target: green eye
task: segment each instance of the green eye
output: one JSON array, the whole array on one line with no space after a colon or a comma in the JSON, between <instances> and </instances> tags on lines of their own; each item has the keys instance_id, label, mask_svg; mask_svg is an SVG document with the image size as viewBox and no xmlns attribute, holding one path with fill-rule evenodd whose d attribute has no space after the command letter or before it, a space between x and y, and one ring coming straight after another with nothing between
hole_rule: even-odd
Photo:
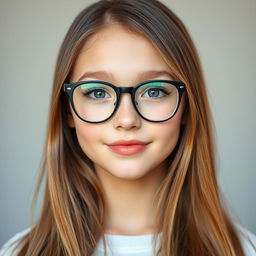
<instances>
[{"instance_id":1,"label":"green eye","mask_svg":"<svg viewBox=\"0 0 256 256\"><path fill-rule=\"evenodd\" d=\"M88 90L85 94L84 92L84 95L96 100L97 99L104 99L108 97L109 96L107 92L105 90L101 89L92 89Z\"/></svg>"},{"instance_id":2,"label":"green eye","mask_svg":"<svg viewBox=\"0 0 256 256\"><path fill-rule=\"evenodd\" d=\"M162 88L156 88L152 87L150 88L145 90L143 94L142 93L142 97L144 97L154 99L159 99L164 97L169 94L168 93L168 92Z\"/></svg>"},{"instance_id":3,"label":"green eye","mask_svg":"<svg viewBox=\"0 0 256 256\"><path fill-rule=\"evenodd\" d=\"M150 82L141 86L138 91L138 96L143 98L154 99L159 99L169 94L168 87L170 86L165 83L161 82Z\"/></svg>"},{"instance_id":4,"label":"green eye","mask_svg":"<svg viewBox=\"0 0 256 256\"><path fill-rule=\"evenodd\" d=\"M93 100L98 102L105 102L105 100L110 100L111 98L115 98L115 91L110 87L102 83L95 82L91 82L89 83L85 83L80 85L80 95L82 95L84 96L83 100Z\"/></svg>"}]
</instances>

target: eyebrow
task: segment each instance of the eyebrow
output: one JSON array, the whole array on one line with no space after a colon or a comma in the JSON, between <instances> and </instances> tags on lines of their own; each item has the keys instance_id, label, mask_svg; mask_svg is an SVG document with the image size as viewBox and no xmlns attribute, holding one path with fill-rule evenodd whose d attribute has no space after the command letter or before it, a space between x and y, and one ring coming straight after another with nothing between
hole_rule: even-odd
<instances>
[{"instance_id":1,"label":"eyebrow","mask_svg":"<svg viewBox=\"0 0 256 256\"><path fill-rule=\"evenodd\" d=\"M169 71L163 70L147 70L149 71L144 71L139 73L138 76L141 80L149 80L156 77L163 76L169 76L172 80L173 76ZM102 80L108 79L109 80L114 80L113 77L112 73L107 72L103 71L90 71L83 73L83 74L78 81L82 81L84 78L91 77Z\"/></svg>"}]
</instances>

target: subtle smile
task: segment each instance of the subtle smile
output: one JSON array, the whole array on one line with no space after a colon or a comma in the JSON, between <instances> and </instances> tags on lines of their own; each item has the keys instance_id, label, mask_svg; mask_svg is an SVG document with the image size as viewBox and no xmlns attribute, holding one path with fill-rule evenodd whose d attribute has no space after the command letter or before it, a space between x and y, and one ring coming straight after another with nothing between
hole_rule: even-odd
<instances>
[{"instance_id":1,"label":"subtle smile","mask_svg":"<svg viewBox=\"0 0 256 256\"><path fill-rule=\"evenodd\" d=\"M118 154L125 155L131 155L139 153L146 149L146 147L150 143L137 140L128 140L130 141L124 140L120 140L106 145L114 152Z\"/></svg>"}]
</instances>

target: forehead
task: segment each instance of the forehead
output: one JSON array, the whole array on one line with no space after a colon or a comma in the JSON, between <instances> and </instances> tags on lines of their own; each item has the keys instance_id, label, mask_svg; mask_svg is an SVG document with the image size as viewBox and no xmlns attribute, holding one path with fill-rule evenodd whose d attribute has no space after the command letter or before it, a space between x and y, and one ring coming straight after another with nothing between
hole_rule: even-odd
<instances>
[{"instance_id":1,"label":"forehead","mask_svg":"<svg viewBox=\"0 0 256 256\"><path fill-rule=\"evenodd\" d=\"M163 70L170 71L169 67L159 51L151 42L148 38L140 34L130 30L123 26L118 24L113 24L101 29L87 40L84 44L79 54L74 67L73 74L74 79L79 77L82 73L90 71L105 71L111 73L115 76L117 74L125 79L134 74L143 72L149 70Z\"/></svg>"},{"instance_id":2,"label":"forehead","mask_svg":"<svg viewBox=\"0 0 256 256\"><path fill-rule=\"evenodd\" d=\"M151 50L158 52L158 50L154 47L149 39L140 33L134 31L129 28L117 23L113 24L107 25L100 29L90 37L85 42L80 53L81 54L92 51L96 49L98 53L106 53L107 55L106 49L111 50L119 51L125 49L129 50L130 48L144 50L151 48Z\"/></svg>"}]
</instances>

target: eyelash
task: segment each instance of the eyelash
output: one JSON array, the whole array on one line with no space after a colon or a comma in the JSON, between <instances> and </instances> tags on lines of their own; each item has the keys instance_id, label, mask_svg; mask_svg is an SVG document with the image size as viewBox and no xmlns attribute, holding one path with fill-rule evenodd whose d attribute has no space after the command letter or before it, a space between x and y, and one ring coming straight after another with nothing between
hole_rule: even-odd
<instances>
[{"instance_id":1,"label":"eyelash","mask_svg":"<svg viewBox=\"0 0 256 256\"><path fill-rule=\"evenodd\" d=\"M159 91L163 93L163 96L159 97L158 96L154 97L149 97L152 98L158 98L165 97L165 96L170 94L170 93L163 89L157 88L151 87L153 88L148 88L142 95L142 96L149 92L149 91L153 89L154 90L158 91L159 93Z\"/></svg>"},{"instance_id":2,"label":"eyelash","mask_svg":"<svg viewBox=\"0 0 256 256\"><path fill-rule=\"evenodd\" d=\"M100 99L104 99L106 98L102 98L90 97L90 94L92 94L98 91L99 92L103 92L108 95L110 94L105 90L101 88L96 88L98 89L89 89L85 92L83 92L83 95L90 98L91 99L95 100L96 101Z\"/></svg>"},{"instance_id":3,"label":"eyelash","mask_svg":"<svg viewBox=\"0 0 256 256\"><path fill-rule=\"evenodd\" d=\"M106 90L99 88L95 89L90 89L86 92L82 94L86 96L87 96L96 92L104 92L104 93L109 95L109 94ZM151 87L153 88L149 88L146 90L145 91L142 95L142 96L146 94L147 92L148 94L150 90L155 90L159 92L159 91L163 93L164 95L160 97L165 97L163 96L171 94L169 93L165 90L157 88ZM148 96L151 98L157 98L158 94L156 97L152 97ZM91 97L92 99L96 99L96 96L95 98ZM101 99L103 99L102 97Z\"/></svg>"}]
</instances>

